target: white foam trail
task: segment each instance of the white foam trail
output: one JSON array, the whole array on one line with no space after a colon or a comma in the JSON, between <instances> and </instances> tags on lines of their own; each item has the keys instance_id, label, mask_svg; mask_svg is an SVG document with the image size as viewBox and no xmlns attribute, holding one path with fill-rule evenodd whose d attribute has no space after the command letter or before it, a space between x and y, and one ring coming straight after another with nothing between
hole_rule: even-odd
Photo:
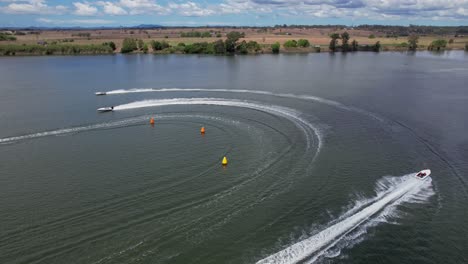
<instances>
[{"instance_id":1,"label":"white foam trail","mask_svg":"<svg viewBox=\"0 0 468 264\"><path fill-rule=\"evenodd\" d=\"M389 208L395 208L395 205L412 198L417 193L431 185L431 178L422 181L414 177L415 173L400 178L405 180L401 180L394 181L393 186L386 191L381 191L374 200L370 204L366 206L316 234L311 237L294 244L284 249L257 262L257 264L274 263L297 263L308 259L307 263L311 263L315 261L329 249L338 243L344 237L349 233L380 212L385 211L388 213Z\"/></svg>"},{"instance_id":2,"label":"white foam trail","mask_svg":"<svg viewBox=\"0 0 468 264\"><path fill-rule=\"evenodd\" d=\"M257 110L283 117L291 121L304 131L307 139L307 147L309 148L312 140L310 134L315 134L318 141L318 146L317 153L319 152L322 146L322 136L320 130L301 117L301 113L295 110L289 108L270 105L265 105L254 102L235 100L229 100L217 98L174 98L172 99L164 99L146 100L115 106L114 111L126 110L131 109L151 107L177 105L211 105L226 106L246 108Z\"/></svg>"},{"instance_id":3,"label":"white foam trail","mask_svg":"<svg viewBox=\"0 0 468 264\"><path fill-rule=\"evenodd\" d=\"M275 93L266 91L256 90L230 89L217 89L195 88L189 88L185 89L181 88L159 88L161 89L153 88L133 88L128 90L124 89L114 90L106 92L106 95L124 94L133 93L163 92L213 92L236 93L243 93L264 95L287 98L299 99L319 102L325 104L349 111L354 111L366 115L383 122L383 119L375 114L353 107L347 106L335 101L326 99L320 97L305 95L298 95L287 93Z\"/></svg>"},{"instance_id":4,"label":"white foam trail","mask_svg":"<svg viewBox=\"0 0 468 264\"><path fill-rule=\"evenodd\" d=\"M55 136L64 134L75 133L92 130L110 128L134 124L142 121L147 119L148 117L144 116L144 117L133 118L112 122L103 123L77 127L67 128L42 132L31 134L4 138L0 138L0 143L7 143L14 142L27 139L31 139L50 136Z\"/></svg>"},{"instance_id":5,"label":"white foam trail","mask_svg":"<svg viewBox=\"0 0 468 264\"><path fill-rule=\"evenodd\" d=\"M150 117L160 120L161 119L167 119L184 117L197 118L213 119L213 120L231 123L237 123L236 121L224 119L219 117L214 117L198 115L176 114L177 115L166 114L157 116L147 115L125 119L117 121L102 123L68 128L46 131L36 133L17 136L2 138L0 138L0 144L5 144L14 143L19 141L38 138L52 136L57 136L88 131L100 129L114 128L119 127L137 124L142 122L146 122Z\"/></svg>"}]
</instances>

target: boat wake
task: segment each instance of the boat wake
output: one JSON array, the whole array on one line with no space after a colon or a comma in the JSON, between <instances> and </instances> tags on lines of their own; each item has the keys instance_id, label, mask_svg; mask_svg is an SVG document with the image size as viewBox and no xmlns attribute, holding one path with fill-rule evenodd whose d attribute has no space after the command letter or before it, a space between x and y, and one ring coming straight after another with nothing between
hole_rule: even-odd
<instances>
[{"instance_id":1,"label":"boat wake","mask_svg":"<svg viewBox=\"0 0 468 264\"><path fill-rule=\"evenodd\" d=\"M285 118L291 121L304 132L307 140L307 148L310 148L313 141L314 135L317 139L317 153L319 152L322 146L322 134L318 128L306 120L301 117L301 113L292 109L284 107L271 105L266 105L250 101L230 100L219 98L175 98L171 99L164 99L146 100L115 106L114 111L151 107L178 105L210 105L225 106L245 108L252 109L268 113Z\"/></svg>"},{"instance_id":2,"label":"boat wake","mask_svg":"<svg viewBox=\"0 0 468 264\"><path fill-rule=\"evenodd\" d=\"M274 263L312 263L322 257L331 249L353 232L360 228L358 234L364 234L366 229L371 225L372 220L379 220L395 213L396 206L404 202L420 202L425 201L434 194L432 187L432 179L429 177L424 180L417 179L415 173L399 177L388 177L378 182L376 191L377 195L375 198L358 201L355 206L336 221L323 230L308 238L298 242L276 253L258 261L257 264ZM338 250L338 254L331 255L333 258L340 254Z\"/></svg>"},{"instance_id":3,"label":"boat wake","mask_svg":"<svg viewBox=\"0 0 468 264\"><path fill-rule=\"evenodd\" d=\"M116 106L112 110L117 111L149 107L180 105L211 105L237 107L252 109L264 112L285 118L294 123L297 127L303 131L307 141L308 150L316 140L317 151L317 155L322 146L322 133L317 127L301 117L301 113L295 110L285 107L270 105L266 105L250 101L231 100L215 98L175 98L173 99L149 100L140 101ZM123 127L140 124L150 117L148 114L143 116L116 121L82 126L47 131L24 135L10 137L0 138L0 144L5 144L12 143L24 140L82 132L103 129L107 129Z\"/></svg>"},{"instance_id":4,"label":"boat wake","mask_svg":"<svg viewBox=\"0 0 468 264\"><path fill-rule=\"evenodd\" d=\"M122 120L111 122L87 125L60 129L41 132L30 134L10 137L0 138L0 144L12 143L15 142L30 139L52 136L57 136L66 134L77 133L93 130L121 127L137 124L143 121L148 119L149 117L145 116L141 116L143 117L130 118Z\"/></svg>"},{"instance_id":5,"label":"boat wake","mask_svg":"<svg viewBox=\"0 0 468 264\"><path fill-rule=\"evenodd\" d=\"M256 90L232 89L217 89L195 88L133 88L131 89L121 89L105 92L106 95L114 95L123 94L138 93L161 92L216 92L227 93L250 94L254 94L272 96L286 98L298 99L318 102L321 103L342 109L347 111L351 111L366 115L383 123L383 119L379 116L373 113L357 108L345 105L341 103L331 100L315 96L303 95L299 95L287 93L275 93L266 91Z\"/></svg>"}]
</instances>

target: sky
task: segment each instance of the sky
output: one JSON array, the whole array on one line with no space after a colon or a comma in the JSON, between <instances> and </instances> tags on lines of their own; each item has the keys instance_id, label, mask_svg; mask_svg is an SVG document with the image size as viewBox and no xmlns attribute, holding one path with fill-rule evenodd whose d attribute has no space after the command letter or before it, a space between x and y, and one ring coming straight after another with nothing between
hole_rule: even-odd
<instances>
[{"instance_id":1,"label":"sky","mask_svg":"<svg viewBox=\"0 0 468 264\"><path fill-rule=\"evenodd\" d=\"M0 27L31 26L65 27L70 26L92 27L99 26L133 26L143 24L151 24L169 26L270 26L280 24L300 24L304 25L321 24L339 24L351 26L360 24L417 25L468 25L468 0L218 0L106 0L102 1L70 0L0 0Z\"/></svg>"}]
</instances>

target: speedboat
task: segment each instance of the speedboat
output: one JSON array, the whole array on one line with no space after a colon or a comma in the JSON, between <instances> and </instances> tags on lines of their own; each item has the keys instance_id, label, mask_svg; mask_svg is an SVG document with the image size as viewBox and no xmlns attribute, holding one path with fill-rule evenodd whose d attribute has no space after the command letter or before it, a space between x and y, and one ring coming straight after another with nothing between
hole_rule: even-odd
<instances>
[{"instance_id":1,"label":"speedboat","mask_svg":"<svg viewBox=\"0 0 468 264\"><path fill-rule=\"evenodd\" d=\"M423 170L419 172L415 175L416 178L422 180L426 179L431 173L431 170L427 169Z\"/></svg>"},{"instance_id":2,"label":"speedboat","mask_svg":"<svg viewBox=\"0 0 468 264\"><path fill-rule=\"evenodd\" d=\"M112 105L111 107L107 107L99 108L96 110L99 112L109 112L113 111L114 107Z\"/></svg>"},{"instance_id":3,"label":"speedboat","mask_svg":"<svg viewBox=\"0 0 468 264\"><path fill-rule=\"evenodd\" d=\"M97 96L106 95L106 92L96 92L95 95Z\"/></svg>"}]
</instances>

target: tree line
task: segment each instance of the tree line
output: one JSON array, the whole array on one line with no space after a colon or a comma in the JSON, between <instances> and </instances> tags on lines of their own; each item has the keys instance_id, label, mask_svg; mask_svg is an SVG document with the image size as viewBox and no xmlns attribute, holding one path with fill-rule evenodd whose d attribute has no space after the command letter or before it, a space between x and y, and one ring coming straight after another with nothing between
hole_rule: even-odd
<instances>
[{"instance_id":1,"label":"tree line","mask_svg":"<svg viewBox=\"0 0 468 264\"><path fill-rule=\"evenodd\" d=\"M353 28L358 29L379 32L389 35L402 36L408 36L416 34L421 35L447 35L468 34L468 26L426 26L412 25L406 26L384 25L361 25Z\"/></svg>"},{"instance_id":2,"label":"tree line","mask_svg":"<svg viewBox=\"0 0 468 264\"><path fill-rule=\"evenodd\" d=\"M350 44L350 34L346 31L340 34L338 33L332 33L330 36L331 40L329 46L329 50L332 52L340 51L345 52L366 51L370 51L379 52L381 48L381 46L380 41L378 41L373 45L366 45L360 46L358 42L354 39ZM339 41L341 38L341 45L339 45Z\"/></svg>"},{"instance_id":3,"label":"tree line","mask_svg":"<svg viewBox=\"0 0 468 264\"><path fill-rule=\"evenodd\" d=\"M14 44L0 45L0 54L5 56L20 55L69 55L92 54L111 54L114 52L115 46L113 46L108 43L104 43L100 45L98 44L52 44L47 45L29 44L31 45L23 44L24 45Z\"/></svg>"},{"instance_id":4,"label":"tree line","mask_svg":"<svg viewBox=\"0 0 468 264\"><path fill-rule=\"evenodd\" d=\"M219 40L212 42L197 42L188 44L182 43L172 46L167 41L158 41L152 40L149 44L154 52L163 53L175 53L198 54L240 54L257 53L261 51L262 47L257 42L253 41L246 42L245 40L239 41L241 38L245 37L245 33L234 31L228 33L226 36L226 40ZM147 45L141 40L126 38L123 42L121 52L123 53L127 53L135 51L142 51L146 53L148 49Z\"/></svg>"},{"instance_id":5,"label":"tree line","mask_svg":"<svg viewBox=\"0 0 468 264\"><path fill-rule=\"evenodd\" d=\"M193 31L191 32L181 32L180 35L181 37L190 38L207 38L215 36L219 38L220 37L222 37L221 33L219 32L214 33L214 35L209 31L200 32L198 31Z\"/></svg>"},{"instance_id":6,"label":"tree line","mask_svg":"<svg viewBox=\"0 0 468 264\"><path fill-rule=\"evenodd\" d=\"M16 37L10 34L4 33L0 33L0 41L15 41L16 39Z\"/></svg>"}]
</instances>

